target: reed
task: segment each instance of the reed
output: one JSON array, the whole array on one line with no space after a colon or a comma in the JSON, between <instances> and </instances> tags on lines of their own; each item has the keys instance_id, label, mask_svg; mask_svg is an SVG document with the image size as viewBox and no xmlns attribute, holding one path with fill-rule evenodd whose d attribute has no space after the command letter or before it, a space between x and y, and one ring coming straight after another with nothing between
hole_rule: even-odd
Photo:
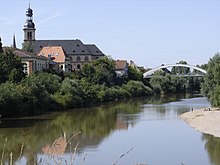
<instances>
[{"instance_id":1,"label":"reed","mask_svg":"<svg viewBox=\"0 0 220 165\"><path fill-rule=\"evenodd\" d=\"M48 145L47 148L48 146L47 150L44 150L45 156L45 158L40 158L40 160L33 163L35 163L39 165L49 165L53 164L58 165L63 165L63 164L67 165L73 165L76 158L77 150L79 147L80 142L78 141L72 152L72 145L71 140L76 136L81 133L81 131L76 133L75 133L67 140L65 135L55 139L51 146ZM1 159L1 165L5 165L4 164L5 149L8 139L6 136L2 150ZM64 154L69 144L70 149L70 153L72 153L70 157L70 160L69 164L68 163L68 161L62 157ZM134 148L133 146L132 148L120 156L112 165L117 165L121 159L130 153ZM19 164L21 163L20 161L22 157L24 150L25 143L23 142L21 146L20 153L18 158L19 162ZM14 162L13 161L13 152L10 152L10 154L9 165L12 165L16 163ZM81 165L85 164L85 163L87 155L86 153L81 161ZM134 164L137 165L148 165L146 164ZM181 165L184 165L182 162Z\"/></svg>"},{"instance_id":2,"label":"reed","mask_svg":"<svg viewBox=\"0 0 220 165\"><path fill-rule=\"evenodd\" d=\"M2 151L1 161L1 165L3 165L3 161L4 157L5 147L7 142L7 138L6 136L5 140Z\"/></svg>"},{"instance_id":3,"label":"reed","mask_svg":"<svg viewBox=\"0 0 220 165\"><path fill-rule=\"evenodd\" d=\"M115 163L112 164L115 165L122 159L122 158L130 153L134 148L133 146L130 150L123 154L118 158L118 161L117 159Z\"/></svg>"}]
</instances>

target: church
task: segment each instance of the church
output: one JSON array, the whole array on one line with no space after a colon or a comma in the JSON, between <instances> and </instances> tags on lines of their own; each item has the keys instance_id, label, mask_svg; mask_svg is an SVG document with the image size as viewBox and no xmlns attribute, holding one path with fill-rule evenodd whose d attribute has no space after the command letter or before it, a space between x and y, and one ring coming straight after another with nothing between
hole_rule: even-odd
<instances>
[{"instance_id":1,"label":"church","mask_svg":"<svg viewBox=\"0 0 220 165\"><path fill-rule=\"evenodd\" d=\"M57 63L58 63L59 67L63 69L63 71L68 72L81 69L83 65L93 60L98 59L106 55L94 44L85 44L81 41L77 39L75 40L37 40L35 37L35 32L36 30L35 25L33 21L33 11L30 6L30 3L29 6L26 12L26 20L23 31L24 31L24 42L28 42L32 44L33 46L34 52L39 56L43 56L52 60Z\"/></svg>"}]
</instances>

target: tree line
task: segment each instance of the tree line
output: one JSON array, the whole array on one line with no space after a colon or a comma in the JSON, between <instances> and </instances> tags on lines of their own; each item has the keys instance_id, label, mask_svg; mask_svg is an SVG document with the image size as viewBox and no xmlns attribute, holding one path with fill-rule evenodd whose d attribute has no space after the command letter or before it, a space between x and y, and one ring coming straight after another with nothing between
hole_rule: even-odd
<instances>
[{"instance_id":1,"label":"tree line","mask_svg":"<svg viewBox=\"0 0 220 165\"><path fill-rule=\"evenodd\" d=\"M53 72L39 72L26 76L23 72L23 67L20 58L14 55L11 49L3 51L0 45L0 114L4 116L32 115L38 113L42 113L49 110L54 110L89 106L106 102L110 102L123 99L127 99L135 97L139 97L157 95L165 95L169 93L201 93L201 86L203 92L209 96L214 94L213 93L209 94L207 84L209 79L205 78L204 82L202 77L189 77L185 78L176 76L171 73L164 71L159 71L149 79L144 79L143 76L144 71L139 71L129 65L128 74L120 77L115 73L115 64L113 59L106 57L96 60L84 65L81 70L76 71L69 73L60 74ZM171 72L186 74L190 71L184 68L173 68ZM208 75L210 78L209 69L208 68ZM209 64L205 66L211 66L213 64ZM218 94L214 93L216 99L217 95Z\"/></svg>"}]
</instances>

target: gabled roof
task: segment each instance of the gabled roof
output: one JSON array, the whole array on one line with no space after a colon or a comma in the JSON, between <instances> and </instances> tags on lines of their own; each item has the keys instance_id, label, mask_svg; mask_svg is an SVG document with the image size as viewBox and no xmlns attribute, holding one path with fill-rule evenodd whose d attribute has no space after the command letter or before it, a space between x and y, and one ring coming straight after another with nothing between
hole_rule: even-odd
<instances>
[{"instance_id":1,"label":"gabled roof","mask_svg":"<svg viewBox=\"0 0 220 165\"><path fill-rule=\"evenodd\" d=\"M54 60L53 61L60 63L64 63L65 61L65 54L61 46L50 46L46 47L43 47L39 54L37 55L42 56L44 56L48 58L49 55L51 59L53 58Z\"/></svg>"},{"instance_id":2,"label":"gabled roof","mask_svg":"<svg viewBox=\"0 0 220 165\"><path fill-rule=\"evenodd\" d=\"M47 60L48 58L42 56L38 56L32 53L26 52L22 50L18 49L17 49L13 51L13 53L22 59L26 59L24 58L28 59L32 58L44 60Z\"/></svg>"},{"instance_id":3,"label":"gabled roof","mask_svg":"<svg viewBox=\"0 0 220 165\"><path fill-rule=\"evenodd\" d=\"M40 51L43 47L54 46L62 46L62 47L64 51L67 55L101 55L103 56L104 54L94 45L84 45L81 41L77 39L78 40L36 40L33 44L35 53L39 53ZM98 54L97 52L98 50Z\"/></svg>"},{"instance_id":4,"label":"gabled roof","mask_svg":"<svg viewBox=\"0 0 220 165\"><path fill-rule=\"evenodd\" d=\"M118 70L124 70L128 68L128 64L126 60L119 60L115 61L115 69Z\"/></svg>"}]
</instances>

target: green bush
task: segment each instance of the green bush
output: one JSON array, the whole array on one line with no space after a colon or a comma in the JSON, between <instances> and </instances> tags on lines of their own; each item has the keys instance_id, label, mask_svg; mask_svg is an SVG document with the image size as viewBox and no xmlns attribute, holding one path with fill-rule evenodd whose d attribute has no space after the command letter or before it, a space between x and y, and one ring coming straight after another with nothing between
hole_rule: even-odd
<instances>
[{"instance_id":1,"label":"green bush","mask_svg":"<svg viewBox=\"0 0 220 165\"><path fill-rule=\"evenodd\" d=\"M83 97L83 92L80 87L80 85L74 80L67 78L61 83L60 88L52 97L53 100L59 104L67 108L77 107L82 105L83 104L83 100L82 95Z\"/></svg>"},{"instance_id":2,"label":"green bush","mask_svg":"<svg viewBox=\"0 0 220 165\"><path fill-rule=\"evenodd\" d=\"M135 97L148 96L152 94L152 89L144 85L142 82L138 81L130 81L125 85L123 85L123 88L128 92L132 95L131 96Z\"/></svg>"},{"instance_id":3,"label":"green bush","mask_svg":"<svg viewBox=\"0 0 220 165\"><path fill-rule=\"evenodd\" d=\"M34 114L36 109L36 105L37 99L32 93L31 89L23 84L15 84L10 82L6 82L6 83L0 85L0 108L1 106L0 113L4 116L14 116L14 117L22 115L27 115Z\"/></svg>"}]
</instances>

